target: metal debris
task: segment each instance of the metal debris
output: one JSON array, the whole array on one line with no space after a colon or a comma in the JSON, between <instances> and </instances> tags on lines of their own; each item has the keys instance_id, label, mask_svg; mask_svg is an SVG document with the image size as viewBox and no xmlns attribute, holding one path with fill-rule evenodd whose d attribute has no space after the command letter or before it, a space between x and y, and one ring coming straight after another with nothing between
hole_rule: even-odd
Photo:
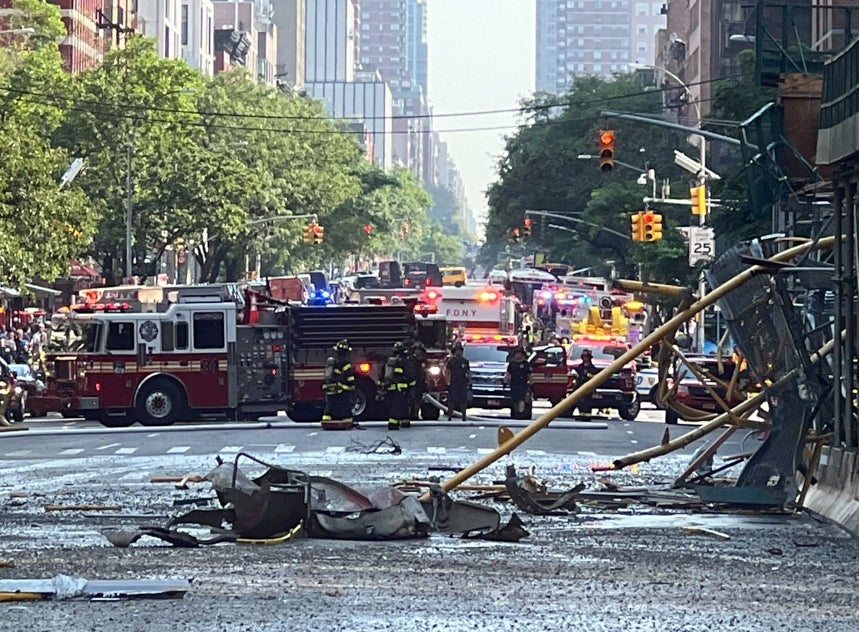
<instances>
[{"instance_id":1,"label":"metal debris","mask_svg":"<svg viewBox=\"0 0 859 632\"><path fill-rule=\"evenodd\" d=\"M505 481L506 489L512 500L520 510L537 515L565 515L579 512L576 502L580 492L585 489L585 484L581 483L566 492L558 492L548 490L545 482L537 480L530 472L524 476L517 476L515 466L507 465L507 477Z\"/></svg>"},{"instance_id":2,"label":"metal debris","mask_svg":"<svg viewBox=\"0 0 859 632\"><path fill-rule=\"evenodd\" d=\"M0 580L0 602L30 600L56 600L82 598L93 600L107 600L153 598L174 598L181 599L191 587L191 580L184 579L112 580L87 580L83 578L58 575L51 579L34 579Z\"/></svg>"}]
</instances>

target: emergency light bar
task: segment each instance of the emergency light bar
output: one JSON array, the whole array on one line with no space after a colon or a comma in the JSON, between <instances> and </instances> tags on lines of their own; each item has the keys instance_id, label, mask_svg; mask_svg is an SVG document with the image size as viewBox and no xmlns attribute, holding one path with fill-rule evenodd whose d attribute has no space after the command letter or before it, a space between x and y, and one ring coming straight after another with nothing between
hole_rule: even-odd
<instances>
[{"instance_id":1,"label":"emergency light bar","mask_svg":"<svg viewBox=\"0 0 859 632\"><path fill-rule=\"evenodd\" d=\"M80 303L71 306L71 311L82 313L104 312L108 313L115 312L128 312L132 307L127 303Z\"/></svg>"}]
</instances>

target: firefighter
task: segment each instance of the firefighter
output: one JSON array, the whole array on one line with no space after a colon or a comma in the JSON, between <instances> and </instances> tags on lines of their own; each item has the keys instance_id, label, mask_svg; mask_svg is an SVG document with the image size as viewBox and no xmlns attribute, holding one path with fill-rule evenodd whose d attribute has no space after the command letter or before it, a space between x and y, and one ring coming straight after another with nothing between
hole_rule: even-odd
<instances>
[{"instance_id":1,"label":"firefighter","mask_svg":"<svg viewBox=\"0 0 859 632\"><path fill-rule=\"evenodd\" d=\"M590 349L586 348L581 351L580 357L581 361L575 369L577 378L576 388L581 386L592 378L598 373L598 369L593 363L593 355ZM591 408L579 408L580 413L588 416L591 412Z\"/></svg>"},{"instance_id":2,"label":"firefighter","mask_svg":"<svg viewBox=\"0 0 859 632\"><path fill-rule=\"evenodd\" d=\"M526 357L525 351L522 346L517 346L512 352L505 376L505 382L510 385L511 401L511 417L515 419L531 418L526 413L526 407L532 401L531 384L531 366Z\"/></svg>"},{"instance_id":3,"label":"firefighter","mask_svg":"<svg viewBox=\"0 0 859 632\"><path fill-rule=\"evenodd\" d=\"M410 410L411 411L410 418L416 420L419 418L420 409L423 402L423 397L427 390L426 373L426 349L423 343L416 341L411 348L411 353L409 357L412 373L415 379L415 386L411 393Z\"/></svg>"},{"instance_id":4,"label":"firefighter","mask_svg":"<svg viewBox=\"0 0 859 632\"><path fill-rule=\"evenodd\" d=\"M403 342L396 342L393 346L393 355L387 360L383 386L386 393L386 398L389 408L388 430L397 430L410 426L411 393L415 386L416 382L408 356L407 349Z\"/></svg>"},{"instance_id":5,"label":"firefighter","mask_svg":"<svg viewBox=\"0 0 859 632\"><path fill-rule=\"evenodd\" d=\"M353 427L352 410L352 396L355 386L355 377L350 361L349 354L351 350L348 340L342 339L332 347L333 355L327 359L323 389L325 396L325 409L322 419L322 428L326 430L347 429Z\"/></svg>"}]
</instances>

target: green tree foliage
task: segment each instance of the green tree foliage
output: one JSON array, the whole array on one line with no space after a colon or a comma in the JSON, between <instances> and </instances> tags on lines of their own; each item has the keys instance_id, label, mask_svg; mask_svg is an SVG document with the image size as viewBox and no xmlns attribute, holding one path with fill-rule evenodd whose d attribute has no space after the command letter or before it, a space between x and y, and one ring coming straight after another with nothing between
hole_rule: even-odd
<instances>
[{"instance_id":1,"label":"green tree foliage","mask_svg":"<svg viewBox=\"0 0 859 632\"><path fill-rule=\"evenodd\" d=\"M43 38L33 35L17 35L0 53L0 85L8 88L0 99L0 235L0 270L4 271L0 282L5 285L18 286L35 278L50 280L68 272L69 260L80 251L89 240L94 227L92 215L88 211L88 200L76 186L60 187L60 177L72 162L69 153L52 147L46 136L58 118L57 109L49 96L62 90L61 61L54 42L49 47ZM10 28L34 27L40 36L52 37L63 30L58 8L34 0L19 0L15 7L23 12L10 18Z\"/></svg>"},{"instance_id":2,"label":"green tree foliage","mask_svg":"<svg viewBox=\"0 0 859 632\"><path fill-rule=\"evenodd\" d=\"M647 262L655 251L634 249L631 242L605 229L629 236L629 213L643 208L641 198L651 192L635 183L645 166L654 169L660 179L672 177L676 183L687 180L674 165L672 149L685 146L684 134L636 122L602 118L600 113L606 109L656 114L662 111L661 93L643 88L636 74L623 74L609 80L592 76L576 77L567 94L562 96L540 94L522 104L522 124L514 135L507 138L505 152L498 164L498 179L490 185L488 194L489 210L485 243L479 255L480 262L491 267L508 248L506 237L509 228L522 225L525 210L543 210L567 215L582 221L546 220L535 222L534 240L521 248L532 252L538 249L547 253L551 259L603 271L610 259L618 270L633 271L633 265ZM633 165L633 170L616 163L612 174L600 173L596 157L600 129L615 130L615 159ZM687 215L673 209L664 213L666 229L686 222ZM550 229L549 223L568 226L573 232ZM672 219L671 212L678 213L677 220ZM594 157L582 161L580 155Z\"/></svg>"}]
</instances>

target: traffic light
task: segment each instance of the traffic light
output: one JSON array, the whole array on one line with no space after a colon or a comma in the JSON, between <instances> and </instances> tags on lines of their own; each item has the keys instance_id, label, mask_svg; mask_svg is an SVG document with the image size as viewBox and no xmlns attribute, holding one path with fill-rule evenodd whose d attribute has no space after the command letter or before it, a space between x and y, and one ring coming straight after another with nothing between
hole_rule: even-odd
<instances>
[{"instance_id":1,"label":"traffic light","mask_svg":"<svg viewBox=\"0 0 859 632\"><path fill-rule=\"evenodd\" d=\"M313 228L314 224L307 223L303 228L302 233L302 241L307 244L313 243L313 239L314 235Z\"/></svg>"},{"instance_id":2,"label":"traffic light","mask_svg":"<svg viewBox=\"0 0 859 632\"><path fill-rule=\"evenodd\" d=\"M507 230L507 236L508 242L513 243L518 243L520 239L521 232L518 227L514 227Z\"/></svg>"},{"instance_id":3,"label":"traffic light","mask_svg":"<svg viewBox=\"0 0 859 632\"><path fill-rule=\"evenodd\" d=\"M632 214L631 219L631 239L634 241L642 241L642 217L644 213L641 210Z\"/></svg>"},{"instance_id":4,"label":"traffic light","mask_svg":"<svg viewBox=\"0 0 859 632\"><path fill-rule=\"evenodd\" d=\"M317 224L312 225L312 244L318 245L323 243L324 235L324 228Z\"/></svg>"},{"instance_id":5,"label":"traffic light","mask_svg":"<svg viewBox=\"0 0 859 632\"><path fill-rule=\"evenodd\" d=\"M532 218L525 218L523 223L522 236L525 239L531 239L531 234Z\"/></svg>"},{"instance_id":6,"label":"traffic light","mask_svg":"<svg viewBox=\"0 0 859 632\"><path fill-rule=\"evenodd\" d=\"M662 239L662 215L649 210L642 212L641 225L641 241L648 242L656 241Z\"/></svg>"},{"instance_id":7,"label":"traffic light","mask_svg":"<svg viewBox=\"0 0 859 632\"><path fill-rule=\"evenodd\" d=\"M706 186L703 185L690 188L691 206L691 213L694 215L702 215L706 216L707 212L707 197Z\"/></svg>"},{"instance_id":8,"label":"traffic light","mask_svg":"<svg viewBox=\"0 0 859 632\"><path fill-rule=\"evenodd\" d=\"M369 237L373 230L373 226L370 224L366 224L362 226L362 229L366 234Z\"/></svg>"},{"instance_id":9,"label":"traffic light","mask_svg":"<svg viewBox=\"0 0 859 632\"><path fill-rule=\"evenodd\" d=\"M601 130L599 137L599 167L600 171L608 173L613 171L614 165L614 145L615 139L613 130Z\"/></svg>"}]
</instances>

